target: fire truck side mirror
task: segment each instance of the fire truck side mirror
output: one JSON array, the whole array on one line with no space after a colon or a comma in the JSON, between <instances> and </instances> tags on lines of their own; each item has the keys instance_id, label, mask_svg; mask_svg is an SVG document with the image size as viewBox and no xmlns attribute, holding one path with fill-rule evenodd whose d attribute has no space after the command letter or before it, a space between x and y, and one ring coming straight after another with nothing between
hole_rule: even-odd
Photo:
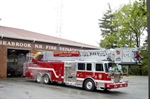
<instances>
[{"instance_id":1,"label":"fire truck side mirror","mask_svg":"<svg viewBox=\"0 0 150 99\"><path fill-rule=\"evenodd\" d=\"M111 67L109 67L109 73L110 75L114 73L114 69Z\"/></svg>"},{"instance_id":2,"label":"fire truck side mirror","mask_svg":"<svg viewBox=\"0 0 150 99\"><path fill-rule=\"evenodd\" d=\"M118 65L118 69L121 70L122 70L122 69L121 65Z\"/></svg>"}]
</instances>

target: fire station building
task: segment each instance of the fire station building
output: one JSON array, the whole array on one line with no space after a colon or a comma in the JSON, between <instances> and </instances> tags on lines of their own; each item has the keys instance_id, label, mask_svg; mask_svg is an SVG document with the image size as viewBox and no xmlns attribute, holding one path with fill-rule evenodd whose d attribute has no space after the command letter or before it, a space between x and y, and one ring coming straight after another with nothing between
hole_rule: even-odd
<instances>
[{"instance_id":1,"label":"fire station building","mask_svg":"<svg viewBox=\"0 0 150 99\"><path fill-rule=\"evenodd\" d=\"M51 51L55 52L62 51L71 51L87 49L99 49L98 47L73 41L55 37L38 33L33 32L21 29L12 28L3 26L0 26L0 79L10 77L22 76L23 68L23 64L27 61L27 57L28 53L32 53L34 54L38 51Z\"/></svg>"}]
</instances>

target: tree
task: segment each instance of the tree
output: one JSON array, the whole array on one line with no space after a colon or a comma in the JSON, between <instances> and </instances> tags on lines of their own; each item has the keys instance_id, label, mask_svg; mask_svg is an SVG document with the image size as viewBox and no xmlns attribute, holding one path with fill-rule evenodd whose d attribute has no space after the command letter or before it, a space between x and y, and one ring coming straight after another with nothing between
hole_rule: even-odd
<instances>
[{"instance_id":1,"label":"tree","mask_svg":"<svg viewBox=\"0 0 150 99\"><path fill-rule=\"evenodd\" d=\"M139 1L135 1L135 2L124 5L118 9L114 12L112 14L113 16L111 22L110 27L113 27L113 30L109 33L102 32L102 36L105 38L100 42L101 47L110 48L114 42L117 44L117 47L120 47L126 44L130 46L128 47L140 47L141 45L141 38L146 32L147 34L147 15L148 15L147 13L145 1L141 0ZM137 74L142 74L142 71L144 71L146 69L147 65L145 63L147 59L148 58L143 58L146 59L142 62L144 62L144 66L142 67L140 66L135 68L137 68L136 70L133 66L133 68L130 68L135 70ZM146 51L142 51L142 54L145 55L146 55ZM145 69L143 70L143 67L145 67ZM102 27L106 29L108 28ZM104 18L106 16L105 14ZM105 35L103 34L105 33ZM137 71L138 70L140 71Z\"/></svg>"},{"instance_id":2,"label":"tree","mask_svg":"<svg viewBox=\"0 0 150 99\"><path fill-rule=\"evenodd\" d=\"M144 34L144 33L148 32L146 31L147 29L147 20L146 22L147 17L146 14L147 16L146 6L145 2L141 1L135 1L132 5L131 3L126 5L125 5L120 9L115 12L115 14L114 14L116 19L114 20L116 23L116 20L119 27L118 31L119 37L118 43L120 46L124 44L125 43L129 45L129 47L133 47L135 45L136 47L140 47L141 45L141 38ZM142 75L142 68L140 65L138 69L139 70L139 74Z\"/></svg>"},{"instance_id":3,"label":"tree","mask_svg":"<svg viewBox=\"0 0 150 99\"><path fill-rule=\"evenodd\" d=\"M102 47L108 48L112 47L113 43L117 43L117 47L118 47L122 46L126 44L130 46L128 47L132 47L136 45L138 48L141 44L141 35L142 37L145 31L146 33L147 29L147 23L146 18L147 18L146 14L147 14L145 2L143 1L135 1L133 4L131 3L124 5L119 9L114 12L113 13L109 4L109 10L107 10L107 11L102 18L98 20L102 23L99 23L99 24L102 34L103 38L105 38L100 41L101 48Z\"/></svg>"},{"instance_id":4,"label":"tree","mask_svg":"<svg viewBox=\"0 0 150 99\"><path fill-rule=\"evenodd\" d=\"M144 34L144 30L146 33L147 26L147 22L146 20L147 16L143 14L146 13L146 8L145 3L143 6L143 2L139 1L140 2L135 1L133 4L129 3L130 4L125 5L115 12L115 20L113 20L119 27L118 32L119 40L118 42L119 46L123 45L125 43L129 45L131 47L133 47L135 45L138 47L140 47L141 43L141 39L140 39L143 34ZM145 11L143 12L140 11Z\"/></svg>"},{"instance_id":5,"label":"tree","mask_svg":"<svg viewBox=\"0 0 150 99\"><path fill-rule=\"evenodd\" d=\"M110 4L108 4L108 10L104 14L102 18L103 19L99 19L99 26L102 33L100 34L102 35L104 39L99 42L101 42L100 45L102 47L109 48L113 46L113 42L115 42L116 38L116 37L117 36L113 35L116 30L115 26L110 25L112 24L112 21L114 17L113 12L111 8Z\"/></svg>"}]
</instances>

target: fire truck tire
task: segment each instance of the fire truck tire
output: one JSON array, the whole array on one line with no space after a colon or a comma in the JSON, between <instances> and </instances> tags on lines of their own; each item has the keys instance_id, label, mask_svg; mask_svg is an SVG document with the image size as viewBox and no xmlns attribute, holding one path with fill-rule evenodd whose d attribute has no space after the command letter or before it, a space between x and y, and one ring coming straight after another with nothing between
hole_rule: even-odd
<instances>
[{"instance_id":1,"label":"fire truck tire","mask_svg":"<svg viewBox=\"0 0 150 99\"><path fill-rule=\"evenodd\" d=\"M36 76L36 80L39 84L42 80L42 77L40 73L39 72Z\"/></svg>"},{"instance_id":2,"label":"fire truck tire","mask_svg":"<svg viewBox=\"0 0 150 99\"><path fill-rule=\"evenodd\" d=\"M105 88L102 90L105 92L109 92L109 89Z\"/></svg>"},{"instance_id":3,"label":"fire truck tire","mask_svg":"<svg viewBox=\"0 0 150 99\"><path fill-rule=\"evenodd\" d=\"M89 79L87 79L84 84L84 88L88 91L93 91L95 89L95 85L93 80Z\"/></svg>"},{"instance_id":4,"label":"fire truck tire","mask_svg":"<svg viewBox=\"0 0 150 99\"><path fill-rule=\"evenodd\" d=\"M43 76L43 81L45 84L49 84L50 83L50 79L48 75L47 74Z\"/></svg>"}]
</instances>

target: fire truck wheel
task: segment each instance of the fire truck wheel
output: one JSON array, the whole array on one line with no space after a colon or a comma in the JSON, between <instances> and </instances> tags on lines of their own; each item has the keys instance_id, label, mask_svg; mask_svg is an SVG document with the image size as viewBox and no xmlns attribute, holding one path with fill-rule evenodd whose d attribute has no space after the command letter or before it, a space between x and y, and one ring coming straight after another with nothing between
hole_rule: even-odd
<instances>
[{"instance_id":1,"label":"fire truck wheel","mask_svg":"<svg viewBox=\"0 0 150 99\"><path fill-rule=\"evenodd\" d=\"M91 91L95 89L95 85L93 81L94 80L88 79L87 79L84 84L84 88L89 91Z\"/></svg>"},{"instance_id":2,"label":"fire truck wheel","mask_svg":"<svg viewBox=\"0 0 150 99\"><path fill-rule=\"evenodd\" d=\"M105 88L102 90L105 92L109 92L109 89Z\"/></svg>"},{"instance_id":3,"label":"fire truck wheel","mask_svg":"<svg viewBox=\"0 0 150 99\"><path fill-rule=\"evenodd\" d=\"M36 80L39 84L41 82L42 78L40 73L38 73L36 77Z\"/></svg>"},{"instance_id":4,"label":"fire truck wheel","mask_svg":"<svg viewBox=\"0 0 150 99\"><path fill-rule=\"evenodd\" d=\"M43 81L45 84L49 84L50 82L49 76L47 74L43 76Z\"/></svg>"}]
</instances>

